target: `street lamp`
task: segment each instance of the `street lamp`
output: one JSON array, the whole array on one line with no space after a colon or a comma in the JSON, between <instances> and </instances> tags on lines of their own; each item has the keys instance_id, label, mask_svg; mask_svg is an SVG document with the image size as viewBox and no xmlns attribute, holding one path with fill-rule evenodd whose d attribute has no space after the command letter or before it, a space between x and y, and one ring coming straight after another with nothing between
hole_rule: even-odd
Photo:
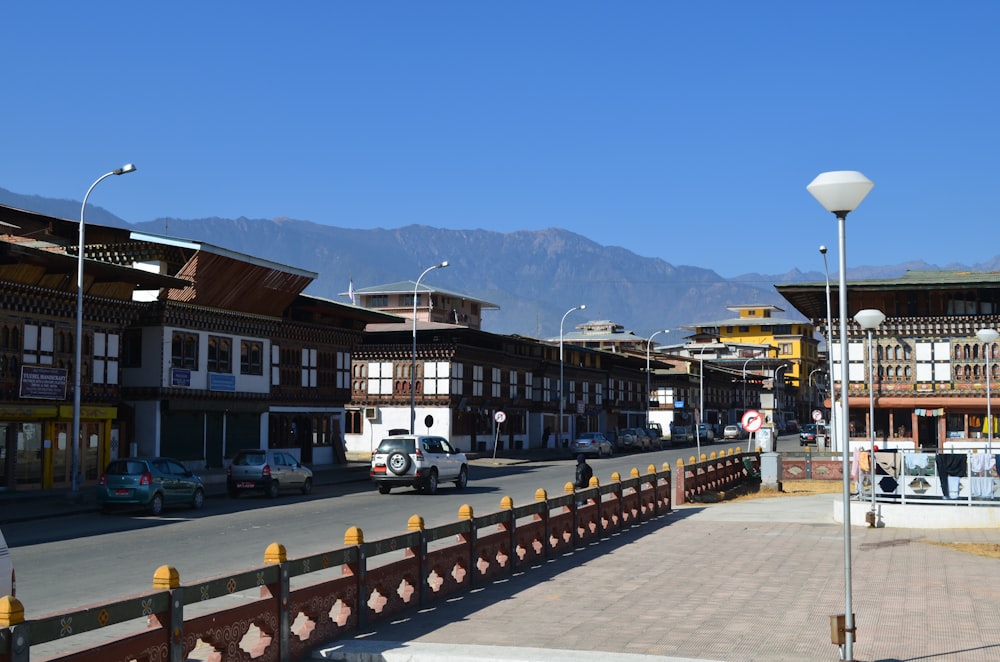
<instances>
[{"instance_id":1,"label":"street lamp","mask_svg":"<svg viewBox=\"0 0 1000 662\"><path fill-rule=\"evenodd\" d=\"M842 371L846 371L848 362L846 337L847 333L846 240L846 216L859 205L875 185L858 171L831 171L819 175L806 187L810 194L828 211L834 214L838 221L839 267L839 313L841 346L840 350ZM855 630L854 615L852 609L852 587L850 525L850 477L848 433L849 408L848 391L848 378L841 374L841 411L839 432L843 464L844 556L845 576L845 640L842 659L853 660L853 645ZM831 405L834 397L831 392Z\"/></svg>"},{"instance_id":2,"label":"street lamp","mask_svg":"<svg viewBox=\"0 0 1000 662\"><path fill-rule=\"evenodd\" d=\"M418 278L415 284L413 299L412 336L412 354L410 384L411 401L410 410L410 434L414 434L415 430L415 395L417 328L417 301L419 284L426 274L435 269L449 267L448 261L444 261L424 270Z\"/></svg>"},{"instance_id":3,"label":"street lamp","mask_svg":"<svg viewBox=\"0 0 1000 662\"><path fill-rule=\"evenodd\" d=\"M993 423L991 411L991 369L990 362L992 351L992 343L996 341L1000 337L1000 333L993 329L986 328L977 331L976 335L980 342L986 345L985 351L987 360L986 364L987 406L987 422L988 440L987 455L992 455L992 431Z\"/></svg>"},{"instance_id":4,"label":"street lamp","mask_svg":"<svg viewBox=\"0 0 1000 662\"><path fill-rule=\"evenodd\" d=\"M834 367L832 341L833 336L831 298L829 272L826 254L828 248L824 245L820 245L819 250L823 257L825 274L826 279L825 284L827 323L827 336L826 340L829 369L829 392L831 400L830 413L831 433L828 437L831 445L831 450L836 451L841 442L838 435L834 378ZM840 447L841 452L846 452L846 448Z\"/></svg>"},{"instance_id":5,"label":"street lamp","mask_svg":"<svg viewBox=\"0 0 1000 662\"><path fill-rule=\"evenodd\" d=\"M776 368L774 372L774 401L775 409L772 418L774 437L772 450L777 452L777 445L779 430L778 422L781 418L784 384L779 377L780 371L785 370L791 367L789 363L783 363Z\"/></svg>"},{"instance_id":6,"label":"street lamp","mask_svg":"<svg viewBox=\"0 0 1000 662\"><path fill-rule=\"evenodd\" d=\"M82 329L83 311L85 233L85 211L88 199L91 193L99 183L110 176L126 174L136 170L135 165L131 163L100 176L90 187L84 197L81 209L79 228L79 240L77 260L77 291L75 341L73 415L72 423L73 429L73 439L71 469L71 493L74 498L79 495L79 464L81 392L82 348L83 333Z\"/></svg>"},{"instance_id":7,"label":"street lamp","mask_svg":"<svg viewBox=\"0 0 1000 662\"><path fill-rule=\"evenodd\" d=\"M586 304L582 304L566 311L562 317L560 324L559 359L560 363L559 392L559 407L558 436L559 442L562 442L562 429L564 413L564 364L563 341L563 328L566 317L573 312L579 310L586 310Z\"/></svg>"},{"instance_id":8,"label":"street lamp","mask_svg":"<svg viewBox=\"0 0 1000 662\"><path fill-rule=\"evenodd\" d=\"M809 374L808 378L809 392L809 405L810 409L815 406L815 392L813 387L813 383L812 376L817 373L823 372L824 368L817 368L812 370ZM818 386L818 379L817 381L817 388Z\"/></svg>"},{"instance_id":9,"label":"street lamp","mask_svg":"<svg viewBox=\"0 0 1000 662\"><path fill-rule=\"evenodd\" d=\"M742 373L743 387L743 408L745 411L748 407L747 400L747 383L746 378L747 366L750 361L756 357L751 357L746 360L743 365Z\"/></svg>"},{"instance_id":10,"label":"street lamp","mask_svg":"<svg viewBox=\"0 0 1000 662\"><path fill-rule=\"evenodd\" d=\"M700 441L700 430L704 412L704 373L703 369L704 361L703 357L704 351L709 348L707 346L700 348L699 355L699 388L700 394L698 415L696 418L696 431L697 461L701 462Z\"/></svg>"},{"instance_id":11,"label":"street lamp","mask_svg":"<svg viewBox=\"0 0 1000 662\"><path fill-rule=\"evenodd\" d=\"M878 310L872 309L864 309L855 314L854 319L867 333L868 358L869 368L868 372L869 382L869 425L870 447L871 454L869 460L871 492L871 503L870 526L874 527L876 522L875 517L876 510L875 501L875 433L874 410L875 360L873 349L872 330L880 325L885 319L885 314Z\"/></svg>"},{"instance_id":12,"label":"street lamp","mask_svg":"<svg viewBox=\"0 0 1000 662\"><path fill-rule=\"evenodd\" d=\"M652 339L657 335L661 333L668 334L670 330L659 330L652 333L647 342L646 363L646 395L646 428L649 429L650 419L650 407L649 403L651 386L650 381L650 351Z\"/></svg>"}]
</instances>

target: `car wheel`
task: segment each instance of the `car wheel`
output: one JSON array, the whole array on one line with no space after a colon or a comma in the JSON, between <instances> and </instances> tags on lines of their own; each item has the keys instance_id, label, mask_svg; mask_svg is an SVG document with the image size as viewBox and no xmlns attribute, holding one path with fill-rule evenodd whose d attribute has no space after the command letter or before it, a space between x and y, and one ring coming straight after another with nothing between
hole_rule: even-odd
<instances>
[{"instance_id":1,"label":"car wheel","mask_svg":"<svg viewBox=\"0 0 1000 662\"><path fill-rule=\"evenodd\" d=\"M468 480L468 471L466 466L462 466L460 470L457 480L455 482L456 487L460 490L464 489L466 487Z\"/></svg>"},{"instance_id":2,"label":"car wheel","mask_svg":"<svg viewBox=\"0 0 1000 662\"><path fill-rule=\"evenodd\" d=\"M386 465L392 473L396 475L402 475L407 473L410 468L410 459L408 454L397 451L391 454L387 459Z\"/></svg>"},{"instance_id":3,"label":"car wheel","mask_svg":"<svg viewBox=\"0 0 1000 662\"><path fill-rule=\"evenodd\" d=\"M307 477L304 482L302 486L301 491L303 494L307 495L311 493L313 488L313 483L312 478Z\"/></svg>"},{"instance_id":4,"label":"car wheel","mask_svg":"<svg viewBox=\"0 0 1000 662\"><path fill-rule=\"evenodd\" d=\"M389 494L392 487L386 484L379 484L378 486L378 490L380 494Z\"/></svg>"},{"instance_id":5,"label":"car wheel","mask_svg":"<svg viewBox=\"0 0 1000 662\"><path fill-rule=\"evenodd\" d=\"M203 490L199 488L195 492L191 504L193 509L200 509L204 506L205 498Z\"/></svg>"},{"instance_id":6,"label":"car wheel","mask_svg":"<svg viewBox=\"0 0 1000 662\"><path fill-rule=\"evenodd\" d=\"M163 510L163 496L159 493L155 493L148 507L150 514L157 516L161 515Z\"/></svg>"},{"instance_id":7,"label":"car wheel","mask_svg":"<svg viewBox=\"0 0 1000 662\"><path fill-rule=\"evenodd\" d=\"M427 494L436 494L438 485L438 476L436 470L432 469L426 481L424 488Z\"/></svg>"},{"instance_id":8,"label":"car wheel","mask_svg":"<svg viewBox=\"0 0 1000 662\"><path fill-rule=\"evenodd\" d=\"M267 497L273 499L278 497L279 493L279 485L278 481L272 480L269 485L267 489Z\"/></svg>"}]
</instances>

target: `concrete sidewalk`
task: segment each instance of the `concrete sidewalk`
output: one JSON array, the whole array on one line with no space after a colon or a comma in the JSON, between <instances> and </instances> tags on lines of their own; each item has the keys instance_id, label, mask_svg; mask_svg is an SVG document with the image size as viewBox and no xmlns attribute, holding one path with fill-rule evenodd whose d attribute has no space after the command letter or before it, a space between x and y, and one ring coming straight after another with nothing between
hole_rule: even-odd
<instances>
[{"instance_id":1,"label":"concrete sidewalk","mask_svg":"<svg viewBox=\"0 0 1000 662\"><path fill-rule=\"evenodd\" d=\"M669 515L471 593L315 651L314 659L411 661L436 660L532 661L553 660L702 660L780 662L838 660L838 649L830 640L829 615L845 613L843 527L832 519L839 495L777 497L680 508ZM1000 530L901 529L852 527L852 595L858 630L853 657L867 661L937 660L991 662L1000 658L1000 593L995 588L1000 569L999 561L951 550L935 543L960 542L1000 543Z\"/></svg>"}]
</instances>

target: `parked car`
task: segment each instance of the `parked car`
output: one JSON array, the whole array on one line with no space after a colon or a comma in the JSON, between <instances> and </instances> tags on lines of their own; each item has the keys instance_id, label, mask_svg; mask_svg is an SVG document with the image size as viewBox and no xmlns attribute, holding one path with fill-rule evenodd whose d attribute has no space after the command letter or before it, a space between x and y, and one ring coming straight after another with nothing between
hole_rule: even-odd
<instances>
[{"instance_id":1,"label":"parked car","mask_svg":"<svg viewBox=\"0 0 1000 662\"><path fill-rule=\"evenodd\" d=\"M227 468L227 493L233 499L246 492L262 492L270 498L276 498L281 490L297 490L304 494L309 494L313 488L313 475L311 470L300 462L292 455L284 451L268 450L243 450L238 453Z\"/></svg>"},{"instance_id":2,"label":"parked car","mask_svg":"<svg viewBox=\"0 0 1000 662\"><path fill-rule=\"evenodd\" d=\"M714 437L715 438L713 429L712 424L702 423L698 425L698 433L701 441L714 441Z\"/></svg>"},{"instance_id":3,"label":"parked car","mask_svg":"<svg viewBox=\"0 0 1000 662\"><path fill-rule=\"evenodd\" d=\"M793 419L787 419L785 423L784 433L788 434L792 434L800 432L800 426L797 420Z\"/></svg>"},{"instance_id":4,"label":"parked car","mask_svg":"<svg viewBox=\"0 0 1000 662\"><path fill-rule=\"evenodd\" d=\"M430 494L435 494L440 482L453 482L458 489L465 489L468 479L468 463L466 455L454 447L443 436L407 435L390 436L383 439L372 456L370 474L381 494L388 494L393 487L402 486L415 487Z\"/></svg>"},{"instance_id":5,"label":"parked car","mask_svg":"<svg viewBox=\"0 0 1000 662\"><path fill-rule=\"evenodd\" d=\"M670 437L671 443L691 443L694 439L694 435L692 427L683 425L675 425L671 427Z\"/></svg>"},{"instance_id":6,"label":"parked car","mask_svg":"<svg viewBox=\"0 0 1000 662\"><path fill-rule=\"evenodd\" d=\"M740 440L745 439L749 436L741 424L731 424L724 427L723 438L727 440Z\"/></svg>"},{"instance_id":7,"label":"parked car","mask_svg":"<svg viewBox=\"0 0 1000 662\"><path fill-rule=\"evenodd\" d=\"M3 536L2 531L0 531L0 597L7 596L16 597L16 582L15 573L12 560L9 549Z\"/></svg>"},{"instance_id":8,"label":"parked car","mask_svg":"<svg viewBox=\"0 0 1000 662\"><path fill-rule=\"evenodd\" d=\"M618 442L617 446L619 450L646 450L650 445L649 438L647 432L640 428L623 428L618 430L617 437Z\"/></svg>"},{"instance_id":9,"label":"parked car","mask_svg":"<svg viewBox=\"0 0 1000 662\"><path fill-rule=\"evenodd\" d=\"M201 478L190 471L181 463L175 459L163 457L147 457L143 458L126 458L110 461L99 479L96 496L97 504L106 512L116 507L142 507L154 515L160 515L165 507L183 505L198 509L204 505L205 492Z\"/></svg>"},{"instance_id":10,"label":"parked car","mask_svg":"<svg viewBox=\"0 0 1000 662\"><path fill-rule=\"evenodd\" d=\"M604 433L600 432L587 432L578 434L576 438L570 446L570 450L574 455L578 454L593 455L600 457L605 455L612 456L614 448L613 445Z\"/></svg>"},{"instance_id":11,"label":"parked car","mask_svg":"<svg viewBox=\"0 0 1000 662\"><path fill-rule=\"evenodd\" d=\"M662 449L664 440L659 428L649 427L651 428L644 428L645 431L649 440L649 449Z\"/></svg>"}]
</instances>

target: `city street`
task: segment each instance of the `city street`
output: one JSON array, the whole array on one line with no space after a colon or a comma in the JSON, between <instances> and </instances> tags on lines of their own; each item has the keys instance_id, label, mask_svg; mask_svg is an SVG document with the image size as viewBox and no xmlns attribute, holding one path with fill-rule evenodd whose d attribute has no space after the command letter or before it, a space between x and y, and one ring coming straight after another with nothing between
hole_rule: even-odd
<instances>
[{"instance_id":1,"label":"city street","mask_svg":"<svg viewBox=\"0 0 1000 662\"><path fill-rule=\"evenodd\" d=\"M176 567L184 584L262 564L265 547L275 540L285 545L291 558L343 546L343 535L350 526L360 526L368 541L404 532L411 515L420 514L428 527L456 520L460 506L470 504L478 515L499 510L501 497L510 496L517 505L532 502L539 487L553 495L562 494L565 484L574 480L575 461L567 455L564 459L508 464L485 458L472 462L469 486L460 492L447 483L433 496L402 488L381 496L367 480L334 485L318 485L312 496L284 495L273 501L253 495L234 500L211 493L203 510L167 510L161 518L136 512L105 515L96 512L36 521L7 523L3 531L11 548L18 579L18 596L30 616L51 613L149 590L156 567L166 564ZM679 458L687 462L697 450L693 446L589 460L600 482L607 483L615 471L626 478L633 467L644 474L651 463L659 469L666 461L673 470ZM702 453L721 452L744 443L720 442L702 444Z\"/></svg>"}]
</instances>

